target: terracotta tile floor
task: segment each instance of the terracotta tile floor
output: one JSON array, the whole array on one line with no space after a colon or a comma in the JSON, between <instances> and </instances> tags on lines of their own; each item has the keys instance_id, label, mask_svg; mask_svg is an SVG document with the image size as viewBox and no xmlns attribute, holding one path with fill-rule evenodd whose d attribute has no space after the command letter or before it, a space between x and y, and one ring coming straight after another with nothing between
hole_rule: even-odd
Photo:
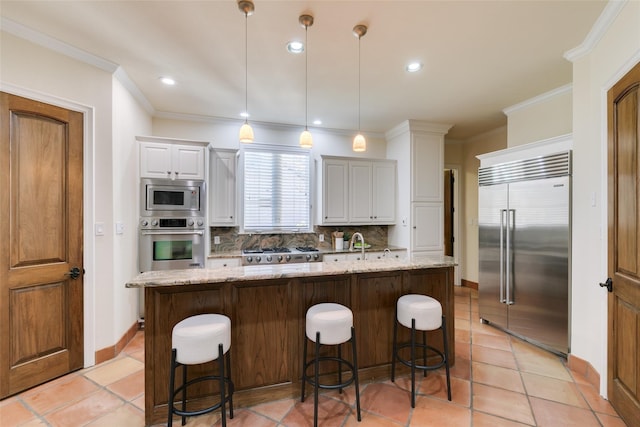
<instances>
[{"instance_id":1,"label":"terracotta tile floor","mask_svg":"<svg viewBox=\"0 0 640 427\"><path fill-rule=\"evenodd\" d=\"M325 427L434 426L494 427L499 426L625 426L612 407L586 381L567 369L562 359L479 322L477 292L466 288L456 288L456 365L452 372L452 402L447 401L443 372L432 373L425 378L417 376L419 393L414 410L410 408L408 377L397 378L396 384L386 381L361 385L362 423L356 423L353 387L348 387L343 395L333 392L324 393L320 400L320 425ZM0 402L0 426L95 426L138 427L144 425L143 333L141 331L117 358L91 368L71 374ZM292 398L246 408L236 408L234 420L228 420L228 426L265 427L271 426L288 427L311 426L313 418L313 399L308 398L304 404ZM187 425L192 427L219 425L219 412L189 419Z\"/></svg>"}]
</instances>

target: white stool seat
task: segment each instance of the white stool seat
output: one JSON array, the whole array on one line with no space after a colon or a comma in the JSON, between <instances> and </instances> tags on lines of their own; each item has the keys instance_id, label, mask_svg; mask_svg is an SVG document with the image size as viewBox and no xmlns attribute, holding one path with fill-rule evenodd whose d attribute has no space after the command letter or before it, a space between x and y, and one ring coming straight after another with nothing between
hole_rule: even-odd
<instances>
[{"instance_id":1,"label":"white stool seat","mask_svg":"<svg viewBox=\"0 0 640 427\"><path fill-rule=\"evenodd\" d=\"M172 348L176 349L176 361L182 364L189 365L205 363L216 359L221 356L219 353L219 344L223 344L223 353L228 352L231 342L231 323L229 318L223 315L215 314L203 314L189 317L176 324L172 332Z\"/></svg>"},{"instance_id":2,"label":"white stool seat","mask_svg":"<svg viewBox=\"0 0 640 427\"><path fill-rule=\"evenodd\" d=\"M435 299L426 295L408 294L399 298L397 302L397 318L399 323L408 328L412 328L412 319L415 319L415 326L416 330L429 331L435 330L440 328L442 323L442 305Z\"/></svg>"},{"instance_id":3,"label":"white stool seat","mask_svg":"<svg viewBox=\"0 0 640 427\"><path fill-rule=\"evenodd\" d=\"M320 331L320 344L327 345L334 345L344 343L351 339L351 329L353 325L353 315L350 309L342 305L335 303L321 303L313 306L308 309L306 316L306 337L314 343L316 339L316 333Z\"/></svg>"}]
</instances>

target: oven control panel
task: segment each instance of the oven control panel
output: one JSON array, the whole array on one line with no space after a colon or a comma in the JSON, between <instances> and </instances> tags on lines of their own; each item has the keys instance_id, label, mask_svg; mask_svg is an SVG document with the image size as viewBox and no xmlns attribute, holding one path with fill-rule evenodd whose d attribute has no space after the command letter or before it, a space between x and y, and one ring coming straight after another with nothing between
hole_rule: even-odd
<instances>
[{"instance_id":1,"label":"oven control panel","mask_svg":"<svg viewBox=\"0 0 640 427\"><path fill-rule=\"evenodd\" d=\"M187 217L183 218L175 217L144 217L139 220L140 229L145 230L157 230L168 229L175 230L184 229L188 230L193 229L203 229L205 226L205 221L204 217Z\"/></svg>"}]
</instances>

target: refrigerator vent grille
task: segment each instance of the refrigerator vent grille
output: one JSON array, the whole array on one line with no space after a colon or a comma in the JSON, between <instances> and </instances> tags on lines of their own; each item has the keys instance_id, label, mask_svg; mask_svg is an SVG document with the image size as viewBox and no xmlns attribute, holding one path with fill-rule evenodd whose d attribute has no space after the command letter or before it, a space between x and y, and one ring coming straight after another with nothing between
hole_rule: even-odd
<instances>
[{"instance_id":1,"label":"refrigerator vent grille","mask_svg":"<svg viewBox=\"0 0 640 427\"><path fill-rule=\"evenodd\" d=\"M483 186L534 179L541 179L571 175L571 151L568 151L555 154L542 156L529 159L515 161L494 165L488 167L480 168L478 177L479 185Z\"/></svg>"}]
</instances>

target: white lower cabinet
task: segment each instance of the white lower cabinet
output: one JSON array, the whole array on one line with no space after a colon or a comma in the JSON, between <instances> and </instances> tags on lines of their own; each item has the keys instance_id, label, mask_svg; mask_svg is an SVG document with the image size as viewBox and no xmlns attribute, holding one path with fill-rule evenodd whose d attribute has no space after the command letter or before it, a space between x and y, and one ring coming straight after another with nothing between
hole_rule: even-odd
<instances>
[{"instance_id":1,"label":"white lower cabinet","mask_svg":"<svg viewBox=\"0 0 640 427\"><path fill-rule=\"evenodd\" d=\"M208 258L205 266L209 269L213 269L226 268L237 267L241 266L241 258Z\"/></svg>"}]
</instances>

